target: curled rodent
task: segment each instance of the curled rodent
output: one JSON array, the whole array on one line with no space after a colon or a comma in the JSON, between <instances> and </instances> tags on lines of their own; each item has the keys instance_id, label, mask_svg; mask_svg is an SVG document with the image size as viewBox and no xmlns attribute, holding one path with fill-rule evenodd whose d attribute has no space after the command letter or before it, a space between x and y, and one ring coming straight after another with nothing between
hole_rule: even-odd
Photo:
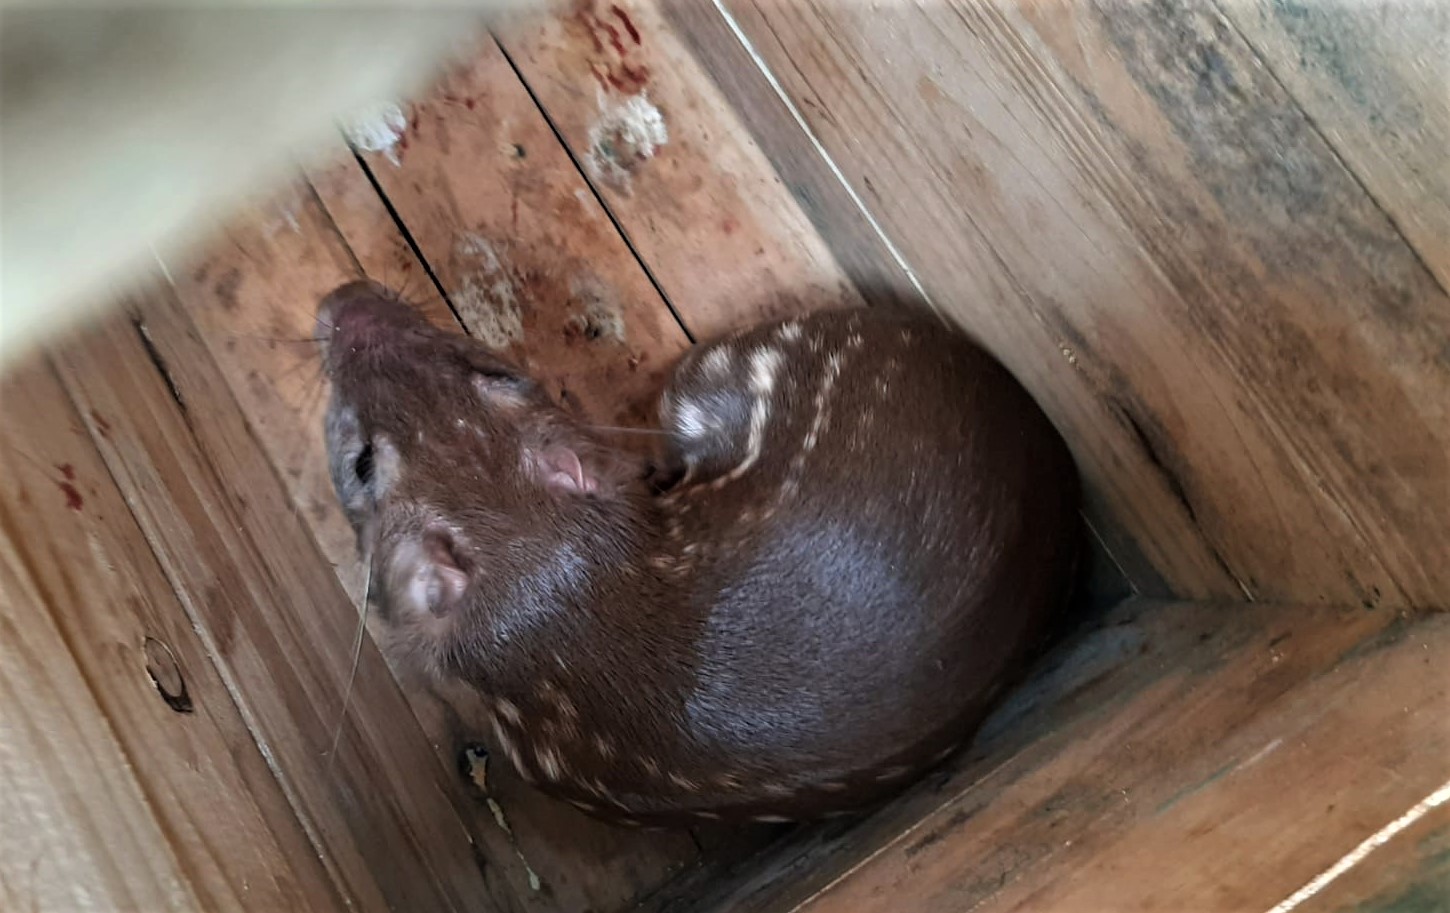
<instances>
[{"instance_id":1,"label":"curled rodent","mask_svg":"<svg viewBox=\"0 0 1450 913\"><path fill-rule=\"evenodd\" d=\"M326 296L317 316L332 390L326 416L327 449L337 495L372 560L371 592L391 656L432 675L458 679L480 692L491 712L494 747L537 787L603 819L663 825L709 820L799 820L861 809L894 794L969 738L1007 684L1032 656L1069 591L1081 540L1078 478L1071 456L1049 420L1007 370L967 337L930 316L881 307L829 310L757 326L696 347L679 361L660 397L663 452L655 464L615 447L552 401L539 384L475 339L434 327L387 288L362 280Z\"/></svg>"}]
</instances>

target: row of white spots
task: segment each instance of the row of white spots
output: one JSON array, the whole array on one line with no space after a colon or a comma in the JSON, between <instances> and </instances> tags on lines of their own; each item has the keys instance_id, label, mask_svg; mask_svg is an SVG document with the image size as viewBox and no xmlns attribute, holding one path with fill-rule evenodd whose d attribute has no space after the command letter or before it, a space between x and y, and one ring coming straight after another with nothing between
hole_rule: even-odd
<instances>
[{"instance_id":1,"label":"row of white spots","mask_svg":"<svg viewBox=\"0 0 1450 913\"><path fill-rule=\"evenodd\" d=\"M814 411L811 424L802 443L802 448L792 459L790 467L778 497L778 502L784 502L793 496L797 490L806 459L816 446L829 418L829 397L842 369L844 358L841 352L833 352L827 357L824 371L813 401ZM811 341L814 350L817 339L813 337Z\"/></svg>"},{"instance_id":2,"label":"row of white spots","mask_svg":"<svg viewBox=\"0 0 1450 913\"><path fill-rule=\"evenodd\" d=\"M525 782L533 782L516 743L505 727L505 722L518 728L524 719L517 705L505 698L494 701L493 732L497 746L510 760ZM703 787L699 781L674 771L666 772L656 758L641 755L637 760L642 771L652 779L669 783L685 792L699 792ZM568 777L568 770L556 747L540 744L534 750L535 768L550 782L560 782ZM621 811L628 811L628 806L617 799L599 778L576 781L576 785L598 799ZM556 686L547 682L538 689L541 696L548 695L565 716L578 713ZM595 734L593 743L600 757L607 761L616 757L617 749L613 741L603 734ZM740 776L727 772L712 778L713 784L726 790L739 790L743 784ZM782 798L791 796L796 791L784 783L765 783L760 788L766 795ZM575 798L568 801L585 813L599 813L600 807L593 803ZM783 823L792 819L778 815L754 815L752 820L763 823ZM819 785L822 791L839 792L847 788L843 782L827 782ZM694 815L705 820L718 820L720 815L701 810ZM639 822L623 817L620 823L635 824Z\"/></svg>"},{"instance_id":3,"label":"row of white spots","mask_svg":"<svg viewBox=\"0 0 1450 913\"><path fill-rule=\"evenodd\" d=\"M740 477L752 467L759 458L763 447L765 427L770 415L771 396L783 357L779 350L770 348L759 348L750 357L750 388L754 396L752 406L746 446L746 452L741 462L729 472L713 482L712 487L717 489Z\"/></svg>"},{"instance_id":4,"label":"row of white spots","mask_svg":"<svg viewBox=\"0 0 1450 913\"><path fill-rule=\"evenodd\" d=\"M682 400L676 410L674 421L677 432L686 438L694 440L705 436L708 430L704 412L698 404L691 400Z\"/></svg>"},{"instance_id":5,"label":"row of white spots","mask_svg":"<svg viewBox=\"0 0 1450 913\"><path fill-rule=\"evenodd\" d=\"M732 353L730 349L722 345L714 348L704 356L701 362L702 369L707 373L713 375L723 375L727 373L732 363Z\"/></svg>"}]
</instances>

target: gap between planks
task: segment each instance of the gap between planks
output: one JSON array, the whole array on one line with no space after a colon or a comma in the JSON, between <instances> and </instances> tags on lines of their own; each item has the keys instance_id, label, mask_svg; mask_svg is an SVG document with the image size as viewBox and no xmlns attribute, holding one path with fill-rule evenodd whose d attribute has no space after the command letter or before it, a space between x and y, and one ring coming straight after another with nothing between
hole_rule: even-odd
<instances>
[{"instance_id":1,"label":"gap between planks","mask_svg":"<svg viewBox=\"0 0 1450 913\"><path fill-rule=\"evenodd\" d=\"M594 179L560 129L555 119L546 107L504 43L494 31L488 35L520 83L559 144L620 237L628 250L690 344L698 342L693 332L683 319L671 297L661 283L654 270L641 254L632 238Z\"/></svg>"}]
</instances>

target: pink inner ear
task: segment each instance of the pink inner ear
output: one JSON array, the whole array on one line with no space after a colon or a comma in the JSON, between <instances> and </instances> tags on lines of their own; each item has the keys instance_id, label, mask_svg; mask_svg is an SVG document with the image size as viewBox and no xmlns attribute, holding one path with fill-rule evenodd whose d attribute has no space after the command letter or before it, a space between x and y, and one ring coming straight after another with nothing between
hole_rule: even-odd
<instances>
[{"instance_id":1,"label":"pink inner ear","mask_svg":"<svg viewBox=\"0 0 1450 913\"><path fill-rule=\"evenodd\" d=\"M545 485L551 487L586 493L597 490L597 480L586 472L577 454L573 449L560 445L550 445L542 450L531 452L530 456Z\"/></svg>"}]
</instances>

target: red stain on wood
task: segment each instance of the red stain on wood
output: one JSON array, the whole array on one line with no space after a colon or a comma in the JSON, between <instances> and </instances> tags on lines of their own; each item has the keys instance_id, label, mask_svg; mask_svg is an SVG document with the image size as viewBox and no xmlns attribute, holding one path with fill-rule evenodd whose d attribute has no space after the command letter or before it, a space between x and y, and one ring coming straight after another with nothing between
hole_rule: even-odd
<instances>
[{"instance_id":1,"label":"red stain on wood","mask_svg":"<svg viewBox=\"0 0 1450 913\"><path fill-rule=\"evenodd\" d=\"M590 24L592 21L592 15L586 12L582 12L577 15L579 20L584 26L587 34L591 41L595 53L600 54L604 53L605 48L599 36L594 28Z\"/></svg>"},{"instance_id":2,"label":"red stain on wood","mask_svg":"<svg viewBox=\"0 0 1450 913\"><path fill-rule=\"evenodd\" d=\"M66 505L70 510L79 511L82 509L84 502L80 493L74 485L66 481L57 481L57 485L65 496Z\"/></svg>"},{"instance_id":3,"label":"red stain on wood","mask_svg":"<svg viewBox=\"0 0 1450 913\"><path fill-rule=\"evenodd\" d=\"M76 479L76 473L72 464L66 463L64 464L57 464L56 468L60 471L66 480L73 481Z\"/></svg>"},{"instance_id":4,"label":"red stain on wood","mask_svg":"<svg viewBox=\"0 0 1450 913\"><path fill-rule=\"evenodd\" d=\"M641 45L641 36L628 14L618 5L611 5L610 9L612 14L619 19L631 38L635 45Z\"/></svg>"},{"instance_id":5,"label":"red stain on wood","mask_svg":"<svg viewBox=\"0 0 1450 913\"><path fill-rule=\"evenodd\" d=\"M598 24L604 28L609 37L611 44L617 53L622 56L628 53L621 39L618 32L613 26L606 22L601 22Z\"/></svg>"},{"instance_id":6,"label":"red stain on wood","mask_svg":"<svg viewBox=\"0 0 1450 913\"><path fill-rule=\"evenodd\" d=\"M564 23L570 32L582 32L592 49L592 54L585 50L593 75L602 87L614 90L622 94L634 94L644 90L651 75L648 65L630 60L632 49L642 46L642 36L629 14L617 4L609 5L607 17L595 12L594 4L586 0L576 6L575 11ZM628 43L608 17L618 20L628 37Z\"/></svg>"}]
</instances>

